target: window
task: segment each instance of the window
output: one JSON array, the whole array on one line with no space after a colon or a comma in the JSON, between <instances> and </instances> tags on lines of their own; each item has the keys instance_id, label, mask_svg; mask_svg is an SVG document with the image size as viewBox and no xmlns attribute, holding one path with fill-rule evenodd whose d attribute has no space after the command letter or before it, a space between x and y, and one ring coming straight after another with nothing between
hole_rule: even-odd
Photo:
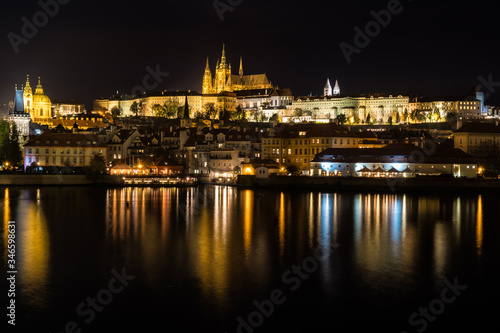
<instances>
[{"instance_id":1,"label":"window","mask_svg":"<svg viewBox=\"0 0 500 333\"><path fill-rule=\"evenodd\" d=\"M35 154L38 154L39 153L39 149L35 149Z\"/></svg>"},{"instance_id":2,"label":"window","mask_svg":"<svg viewBox=\"0 0 500 333\"><path fill-rule=\"evenodd\" d=\"M49 149L45 149L45 154L49 154Z\"/></svg>"},{"instance_id":3,"label":"window","mask_svg":"<svg viewBox=\"0 0 500 333\"><path fill-rule=\"evenodd\" d=\"M28 150L29 155L30 154L32 153L32 149L30 147Z\"/></svg>"}]
</instances>

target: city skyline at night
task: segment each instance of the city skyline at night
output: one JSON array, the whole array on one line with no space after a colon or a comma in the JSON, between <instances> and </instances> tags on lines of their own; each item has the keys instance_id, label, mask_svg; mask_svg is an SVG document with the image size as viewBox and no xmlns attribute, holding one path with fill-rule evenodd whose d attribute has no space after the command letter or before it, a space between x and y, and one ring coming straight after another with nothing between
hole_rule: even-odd
<instances>
[{"instance_id":1,"label":"city skyline at night","mask_svg":"<svg viewBox=\"0 0 500 333\"><path fill-rule=\"evenodd\" d=\"M498 104L498 73L493 56L496 43L491 43L497 32L488 16L492 14L487 5L476 4L467 8L457 3L401 2L389 19L382 17L391 2L384 1L353 5L343 2L336 4L335 19L329 17L329 11L321 12L314 8L281 1L271 3L245 2L225 12L221 21L213 2L207 1L191 6L181 2L172 3L171 11L177 13L163 20L163 14L153 11L157 4L153 1L141 3L133 13L117 2L96 3L71 1L59 5L58 11L34 32L32 38L22 37L25 21L31 22L43 8L33 3L21 1L12 5L11 13L1 26L6 37L1 45L3 76L0 81L0 103L8 103L12 98L13 83L21 84L28 73L43 77L48 94L58 99L73 99L84 103L89 111L94 98L109 96L117 92L128 94L143 81L151 68L170 74L153 90L202 90L199 78L206 66L206 58L217 59L222 43L229 49L228 60L237 68L243 56L246 73L266 73L272 82L282 88L290 88L295 96L321 95L327 77L341 81L343 95L354 95L366 93L413 94L428 96L445 96L463 94L474 84L481 85L488 96L488 105ZM26 43L12 41L13 34L25 39Z\"/></svg>"}]
</instances>

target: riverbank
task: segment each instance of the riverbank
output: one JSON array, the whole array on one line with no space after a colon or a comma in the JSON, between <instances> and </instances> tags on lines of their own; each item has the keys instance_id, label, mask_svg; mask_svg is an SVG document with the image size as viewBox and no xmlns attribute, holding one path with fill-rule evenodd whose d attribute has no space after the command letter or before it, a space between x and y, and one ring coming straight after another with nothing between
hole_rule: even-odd
<instances>
[{"instance_id":1,"label":"riverbank","mask_svg":"<svg viewBox=\"0 0 500 333\"><path fill-rule=\"evenodd\" d=\"M343 192L351 191L362 192L387 192L392 193L396 192L415 193L427 192L430 193L440 192L481 193L500 193L500 180L494 179L483 179L479 178L475 179L459 178L424 177L414 178L375 178L353 177L319 177L297 176L281 176L271 177L267 179L261 179L251 176L239 175L237 184L241 186L246 186L293 190L313 190Z\"/></svg>"},{"instance_id":2,"label":"riverbank","mask_svg":"<svg viewBox=\"0 0 500 333\"><path fill-rule=\"evenodd\" d=\"M105 186L123 186L122 178L118 176L102 175L49 175L27 174L4 174L0 176L0 186L88 186L92 185Z\"/></svg>"}]
</instances>

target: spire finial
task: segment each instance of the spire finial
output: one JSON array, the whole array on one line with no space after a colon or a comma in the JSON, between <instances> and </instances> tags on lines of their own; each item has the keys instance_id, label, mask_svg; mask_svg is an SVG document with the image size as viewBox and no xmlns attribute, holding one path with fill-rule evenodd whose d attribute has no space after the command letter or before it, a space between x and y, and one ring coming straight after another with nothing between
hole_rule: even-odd
<instances>
[{"instance_id":1,"label":"spire finial","mask_svg":"<svg viewBox=\"0 0 500 333\"><path fill-rule=\"evenodd\" d=\"M243 75L243 70L242 57L240 57L240 65L239 74L241 78Z\"/></svg>"}]
</instances>

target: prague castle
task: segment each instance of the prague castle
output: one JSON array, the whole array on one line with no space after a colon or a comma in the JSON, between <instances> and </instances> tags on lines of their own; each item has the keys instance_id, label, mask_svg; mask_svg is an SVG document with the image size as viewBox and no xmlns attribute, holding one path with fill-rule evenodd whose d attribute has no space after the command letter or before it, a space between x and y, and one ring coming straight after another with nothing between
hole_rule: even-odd
<instances>
[{"instance_id":1,"label":"prague castle","mask_svg":"<svg viewBox=\"0 0 500 333\"><path fill-rule=\"evenodd\" d=\"M222 92L231 92L244 90L263 89L272 89L273 87L266 74L250 75L243 75L243 69L242 58L240 58L240 62L239 75L233 75L232 72L231 64L228 64L225 54L225 46L223 46L222 57L217 62L215 73L213 77L209 66L209 62L207 57L206 69L203 77L202 94L218 94Z\"/></svg>"}]
</instances>

